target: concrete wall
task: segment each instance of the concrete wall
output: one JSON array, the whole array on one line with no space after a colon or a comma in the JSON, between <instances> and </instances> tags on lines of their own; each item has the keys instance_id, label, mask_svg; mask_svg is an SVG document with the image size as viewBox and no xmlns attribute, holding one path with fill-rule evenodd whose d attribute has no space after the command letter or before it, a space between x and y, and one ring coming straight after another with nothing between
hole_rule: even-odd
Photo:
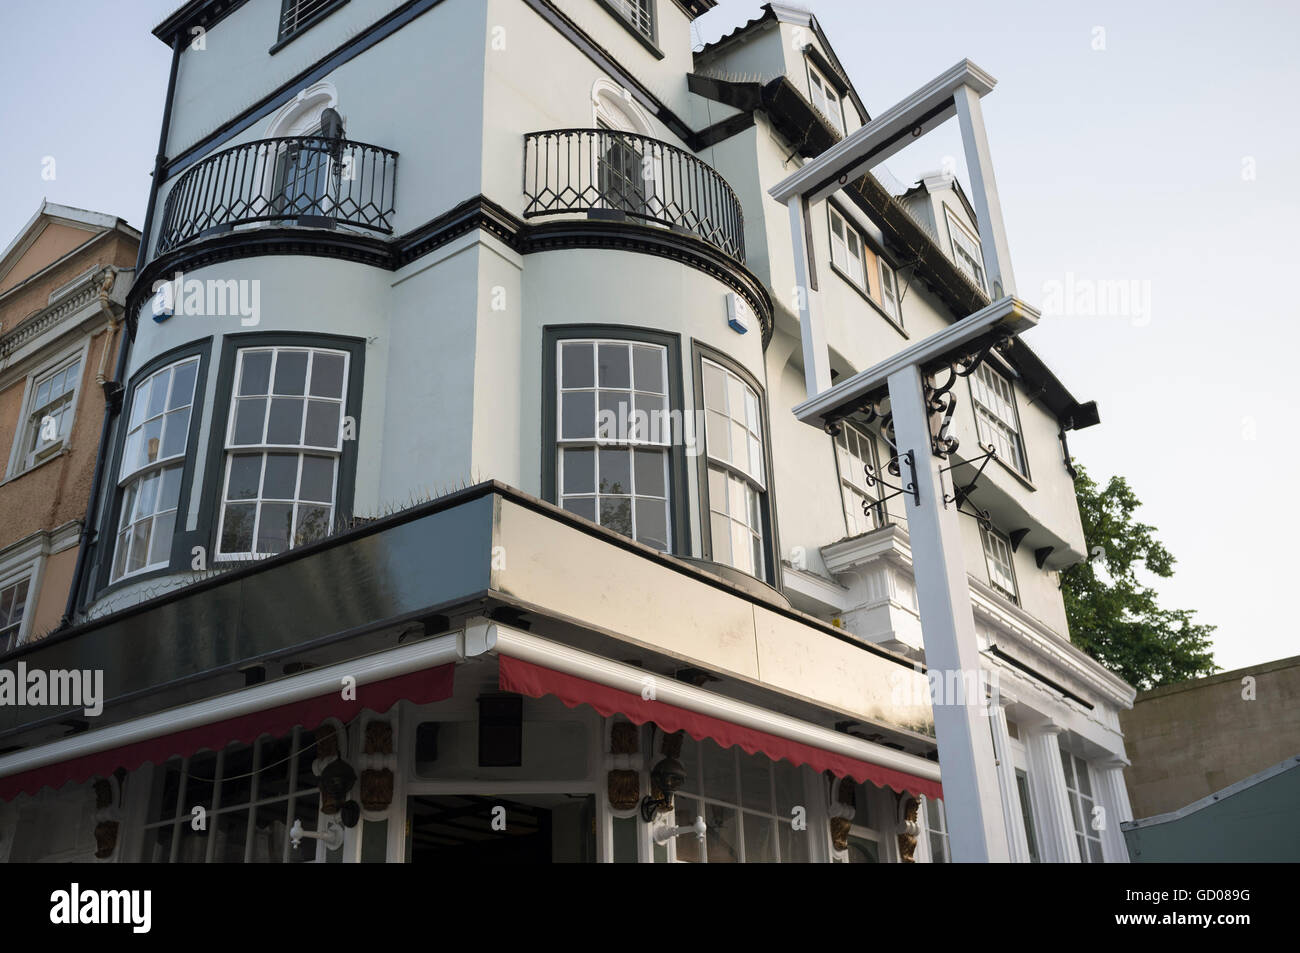
<instances>
[{"instance_id":1,"label":"concrete wall","mask_svg":"<svg viewBox=\"0 0 1300 953\"><path fill-rule=\"evenodd\" d=\"M1132 710L1119 713L1132 766L1124 771L1135 818L1144 818L1176 810L1300 753L1300 656L1186 682L1158 688L1139 694Z\"/></svg>"}]
</instances>

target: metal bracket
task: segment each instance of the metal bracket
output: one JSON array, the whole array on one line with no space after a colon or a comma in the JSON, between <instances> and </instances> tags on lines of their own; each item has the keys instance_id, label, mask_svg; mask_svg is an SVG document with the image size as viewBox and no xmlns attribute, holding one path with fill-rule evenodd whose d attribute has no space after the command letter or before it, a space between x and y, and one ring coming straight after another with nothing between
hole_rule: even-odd
<instances>
[{"instance_id":1,"label":"metal bracket","mask_svg":"<svg viewBox=\"0 0 1300 953\"><path fill-rule=\"evenodd\" d=\"M915 458L912 450L908 450L893 458L888 468L893 472L897 468L901 480L901 470L900 463L905 462L911 474L911 481L905 486L895 486L876 474L875 468L868 464L864 465L867 487L880 486L892 491L874 501L864 502L864 513L868 507L876 509L879 520L883 523L884 513L884 505L888 500L904 494L910 494L917 508L921 505L920 492L916 477Z\"/></svg>"},{"instance_id":2,"label":"metal bracket","mask_svg":"<svg viewBox=\"0 0 1300 953\"><path fill-rule=\"evenodd\" d=\"M996 447L979 444L986 452L980 457L942 468L939 474L950 473L958 467L974 465L978 461L980 466L968 483L958 485L955 478L951 478L953 483L953 491L951 495L945 492L943 497L945 508L950 504L955 504L957 511L973 517L986 529L991 528L991 519L989 511L980 509L969 497L977 487L978 481L989 461L997 456ZM966 504L970 506L970 510L965 509Z\"/></svg>"}]
</instances>

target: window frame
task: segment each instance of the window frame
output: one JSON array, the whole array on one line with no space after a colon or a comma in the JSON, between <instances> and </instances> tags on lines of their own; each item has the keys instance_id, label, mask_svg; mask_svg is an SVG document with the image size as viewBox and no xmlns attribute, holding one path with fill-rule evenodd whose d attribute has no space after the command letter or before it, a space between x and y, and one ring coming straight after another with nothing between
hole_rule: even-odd
<instances>
[{"instance_id":1,"label":"window frame","mask_svg":"<svg viewBox=\"0 0 1300 953\"><path fill-rule=\"evenodd\" d=\"M764 576L751 575L757 581L780 590L782 575L781 561L774 555L780 551L775 515L775 495L772 458L770 415L766 391L752 374L725 354L696 340L693 344L692 365L695 407L702 419L707 413L704 397L703 362L707 360L732 372L751 388L756 395L761 419L763 446L763 485L759 494L759 510L763 533ZM697 471L699 503L699 522L702 558L733 568L730 563L719 563L714 554L711 520L712 513L708 473L711 459L708 451L706 431L696 436L705 443L697 454ZM753 479L749 475L739 471L733 471L743 479ZM719 460L717 465L727 467L726 462Z\"/></svg>"},{"instance_id":2,"label":"window frame","mask_svg":"<svg viewBox=\"0 0 1300 953\"><path fill-rule=\"evenodd\" d=\"M805 54L809 94L809 101L814 108L832 122L833 128L843 137L847 135L847 123L843 105L846 94L838 84L831 83L825 71L814 65L811 57ZM831 115L817 104L815 91L819 87L825 100L827 90L832 91L837 100L839 117Z\"/></svg>"},{"instance_id":3,"label":"window frame","mask_svg":"<svg viewBox=\"0 0 1300 953\"><path fill-rule=\"evenodd\" d=\"M904 338L911 338L903 323L898 286L897 268L884 253L873 239L869 239L863 227L856 222L839 202L829 198L826 203L829 247L829 263L831 270L835 272ZM863 275L861 283L853 277L847 265L841 265L836 259L836 246L835 223L837 217L847 231L844 242L846 258L848 254L847 230L852 231L858 242L861 253L859 261ZM885 273L890 276L892 312L885 306ZM874 267L876 284L872 285L870 272ZM874 260L874 266L867 261L868 250Z\"/></svg>"},{"instance_id":4,"label":"window frame","mask_svg":"<svg viewBox=\"0 0 1300 953\"><path fill-rule=\"evenodd\" d=\"M841 433L831 438L833 446L847 533L852 537L879 529L888 524L889 520L887 505L879 500L879 488L874 492L879 517L867 517L863 513L863 519L869 519L874 524L869 528L856 533L849 519L849 507L845 498L847 492L870 495L872 491L865 484L865 472L862 485L854 485L841 468L841 448L839 442L849 429L855 432L860 446L865 441L869 449L870 463L878 477L880 473L879 451L874 434L868 429L846 421L840 421ZM847 446L849 440L845 437L844 453L851 459L858 460Z\"/></svg>"},{"instance_id":5,"label":"window frame","mask_svg":"<svg viewBox=\"0 0 1300 953\"><path fill-rule=\"evenodd\" d=\"M1014 560L1015 550L1012 546L1009 537L991 525L986 526L980 525L981 540L989 586L1016 605L1020 605L1018 586L1018 579L1016 575ZM994 580L994 574L992 569L989 542L990 538L1006 547L1007 559L1013 590L1009 593L1002 584Z\"/></svg>"},{"instance_id":6,"label":"window frame","mask_svg":"<svg viewBox=\"0 0 1300 953\"><path fill-rule=\"evenodd\" d=\"M541 473L542 499L561 508L559 412L560 408L559 351L563 342L592 340L631 345L640 344L659 346L665 349L668 413L678 411L683 422L694 419L685 404L681 365L680 335L641 327L599 324L546 325L542 330ZM688 486L685 446L672 440L670 433L667 443L645 445L666 448L668 457L667 473L669 548L665 552L670 555L689 555L691 551Z\"/></svg>"},{"instance_id":7,"label":"window frame","mask_svg":"<svg viewBox=\"0 0 1300 953\"><path fill-rule=\"evenodd\" d=\"M23 613L13 630L7 635L0 629L0 658L24 645L30 636L34 605L37 595L36 589L38 580L35 567L26 563L22 567L0 575L0 606L3 606L3 594L7 591L25 585L26 589L23 604ZM6 639L13 638L12 644L6 644ZM5 623L6 619L0 618L0 624ZM13 623L9 623L2 628L9 628Z\"/></svg>"},{"instance_id":8,"label":"window frame","mask_svg":"<svg viewBox=\"0 0 1300 953\"><path fill-rule=\"evenodd\" d=\"M285 20L291 7L299 6L304 0L282 0L280 12L277 22L277 38L267 53L274 55L281 48L308 31L338 9L347 4L350 0L327 0L290 29L286 31Z\"/></svg>"},{"instance_id":9,"label":"window frame","mask_svg":"<svg viewBox=\"0 0 1300 953\"><path fill-rule=\"evenodd\" d=\"M951 863L951 843L946 821L946 808L943 799L934 799L927 797L923 797L922 814L924 818L927 849L929 853L931 863ZM934 851L936 838L943 849L943 857L936 857ZM931 815L931 809L933 805L940 826L936 827L932 824Z\"/></svg>"},{"instance_id":10,"label":"window frame","mask_svg":"<svg viewBox=\"0 0 1300 953\"><path fill-rule=\"evenodd\" d=\"M1014 434L1019 454L1019 466L1016 461L1005 459L1001 453L995 458L1014 474L1027 483L1032 479L1021 417L1019 411L1014 378L1003 373L986 358L974 372L966 377L976 432L977 442L983 443L980 432L981 412L993 418L992 427L1013 427L1012 423L1002 419L996 410L979 399L976 390L976 379L986 372L1006 387L1009 397L1008 401L1014 417ZM984 387L991 386L985 382Z\"/></svg>"},{"instance_id":11,"label":"window frame","mask_svg":"<svg viewBox=\"0 0 1300 953\"><path fill-rule=\"evenodd\" d=\"M1027 771L1019 767L1013 767L1021 809L1021 817L1027 840L1027 846L1031 863L1038 863L1042 860L1038 848L1038 838L1037 829L1035 825L1032 801L1032 793Z\"/></svg>"},{"instance_id":12,"label":"window frame","mask_svg":"<svg viewBox=\"0 0 1300 953\"><path fill-rule=\"evenodd\" d=\"M280 553L255 556L232 554L218 557L228 453L276 453L277 445L261 445L245 448L227 446L227 439L232 422L235 376L239 351L266 348L312 349L343 351L348 353L345 387L341 404L340 427L348 416L356 422L355 439L342 438L338 452L320 448L320 454L338 453L331 530L327 537L338 532L339 520L353 517L358 446L361 438L365 339L324 333L279 331L229 334L223 337L219 367L213 393L213 402L196 542L206 547L209 566L249 559L263 559L286 555L301 547L290 547ZM311 448L287 445L279 449L286 454L311 454Z\"/></svg>"},{"instance_id":13,"label":"window frame","mask_svg":"<svg viewBox=\"0 0 1300 953\"><path fill-rule=\"evenodd\" d=\"M55 360L48 361L26 376L26 382L5 481L19 477L71 449L72 428L75 424L83 389L82 384L86 375L90 340L86 339L72 348L63 350ZM42 450L27 450L32 434L32 416L37 412L34 403L41 382L67 369L75 362L80 368L68 402L66 414L67 430L56 442Z\"/></svg>"},{"instance_id":14,"label":"window frame","mask_svg":"<svg viewBox=\"0 0 1300 953\"><path fill-rule=\"evenodd\" d=\"M659 47L658 0L596 0L603 7L644 47L658 59L663 59L665 55ZM650 31L648 36L624 10L623 5L626 1L640 6L643 1Z\"/></svg>"},{"instance_id":15,"label":"window frame","mask_svg":"<svg viewBox=\"0 0 1300 953\"><path fill-rule=\"evenodd\" d=\"M1070 806L1076 840L1079 844L1080 860L1084 863L1106 862L1104 843L1100 831L1094 831L1091 825L1092 816L1090 811L1085 815L1082 802L1087 800L1091 807L1101 806L1089 762L1062 744L1060 751L1064 768L1068 766L1072 770L1064 771L1066 791ZM1088 793L1083 793L1076 777L1080 767L1086 773L1088 784ZM1089 842L1094 842L1101 860L1093 860L1088 849Z\"/></svg>"},{"instance_id":16,"label":"window frame","mask_svg":"<svg viewBox=\"0 0 1300 953\"><path fill-rule=\"evenodd\" d=\"M123 392L111 457L106 460L112 479L107 480L108 488L95 544L100 550L93 559L94 572L87 589L98 596L113 589L172 572L174 567L187 560L192 543L191 536L185 528L196 477L199 438L203 423L212 338L208 337L164 352L144 364L131 375ZM163 369L194 357L198 360L185 454L181 457L182 471L171 550L166 564L113 579L112 574L121 509L126 493L126 484L122 483L121 470L130 420L131 404L141 384Z\"/></svg>"},{"instance_id":17,"label":"window frame","mask_svg":"<svg viewBox=\"0 0 1300 953\"><path fill-rule=\"evenodd\" d=\"M951 208L944 204L944 211L949 233L950 251L953 261L983 292L989 293L987 268L982 251L982 242L977 234L968 229L958 218ZM958 253L958 235L960 235L973 245L979 253L978 261L974 263L978 270L978 276L970 275L961 264L961 259ZM963 249L966 256L970 257L970 251Z\"/></svg>"}]
</instances>

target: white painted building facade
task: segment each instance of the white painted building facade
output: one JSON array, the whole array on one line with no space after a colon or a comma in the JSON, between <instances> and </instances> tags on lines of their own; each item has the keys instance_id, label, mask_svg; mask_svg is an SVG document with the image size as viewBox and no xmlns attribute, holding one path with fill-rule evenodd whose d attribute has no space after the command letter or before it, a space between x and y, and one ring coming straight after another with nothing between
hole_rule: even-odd
<instances>
[{"instance_id":1,"label":"white painted building facade","mask_svg":"<svg viewBox=\"0 0 1300 953\"><path fill-rule=\"evenodd\" d=\"M192 0L156 30L176 58L139 280L126 304L133 331L122 408L105 456L97 540L83 552L80 622L51 640L0 659L0 667L104 668L106 712L69 732L69 714L10 709L0 732L0 858L138 860L946 861L949 852L906 513L863 468L896 483L878 418L846 416L833 437L790 413L808 396L789 216L768 190L870 117L813 17L781 3L704 49L692 51L691 24L709 0ZM1086 556L1064 434L1097 421L1018 340L956 385L954 477L976 471L984 444L998 448L970 494L961 538L982 662L995 688L988 719L1012 860L1127 860L1118 822L1129 819L1118 716L1134 691L1070 645L1056 571ZM809 208L810 281L834 376L844 379L989 304L976 214L952 177L932 176L898 199L868 186ZM650 813L666 760L681 781L673 808ZM329 764L353 768L354 783L322 796ZM351 677L359 695L325 702ZM707 831L669 833L701 816Z\"/></svg>"}]
</instances>

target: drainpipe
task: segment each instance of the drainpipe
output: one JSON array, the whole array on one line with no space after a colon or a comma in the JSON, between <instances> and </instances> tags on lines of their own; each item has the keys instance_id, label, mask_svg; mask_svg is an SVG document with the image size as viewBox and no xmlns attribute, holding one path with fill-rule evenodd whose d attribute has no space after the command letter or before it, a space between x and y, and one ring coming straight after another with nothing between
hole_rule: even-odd
<instances>
[{"instance_id":1,"label":"drainpipe","mask_svg":"<svg viewBox=\"0 0 1300 953\"><path fill-rule=\"evenodd\" d=\"M102 381L105 392L105 408L96 462L65 613L60 623L60 629L74 625L98 514L98 502L102 487L113 418L121 406L127 363L132 335L125 333L121 335L116 369L112 381ZM140 280L147 258L156 201L164 170L171 114L184 35L178 31L173 39L172 58L157 151L135 270L135 279ZM111 334L104 347L111 344ZM129 315L123 315L123 320L129 320Z\"/></svg>"},{"instance_id":2,"label":"drainpipe","mask_svg":"<svg viewBox=\"0 0 1300 953\"><path fill-rule=\"evenodd\" d=\"M1061 423L1058 436L1062 449L1065 467L1072 479L1078 479L1078 473L1072 462L1071 456L1068 445L1067 430L1073 428L1073 418Z\"/></svg>"}]
</instances>

